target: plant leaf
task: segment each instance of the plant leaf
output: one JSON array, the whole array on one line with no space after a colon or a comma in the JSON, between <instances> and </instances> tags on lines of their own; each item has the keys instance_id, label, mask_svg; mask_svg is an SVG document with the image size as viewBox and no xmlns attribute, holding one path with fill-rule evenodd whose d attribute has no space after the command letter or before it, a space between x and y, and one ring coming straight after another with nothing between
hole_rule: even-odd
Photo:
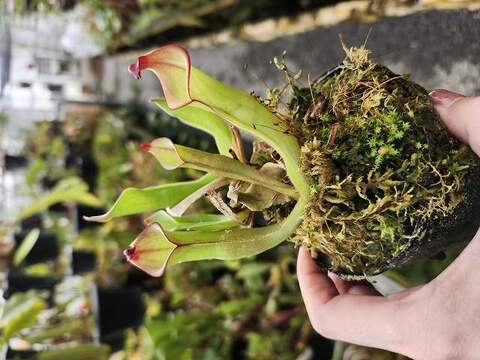
<instances>
[{"instance_id":1,"label":"plant leaf","mask_svg":"<svg viewBox=\"0 0 480 360\"><path fill-rule=\"evenodd\" d=\"M227 196L230 200L230 205L233 207L237 207L241 204L253 211L261 211L275 205L283 204L289 201L288 197L284 195L257 185L238 181L230 183L230 184ZM285 171L283 167L277 164L271 163L266 163L258 170L268 178L281 179L285 176Z\"/></svg>"},{"instance_id":2,"label":"plant leaf","mask_svg":"<svg viewBox=\"0 0 480 360\"><path fill-rule=\"evenodd\" d=\"M38 228L34 228L27 234L15 252L14 256L13 261L14 266L19 266L31 250L35 244L38 239L40 234L40 230Z\"/></svg>"},{"instance_id":3,"label":"plant leaf","mask_svg":"<svg viewBox=\"0 0 480 360\"><path fill-rule=\"evenodd\" d=\"M157 277L162 275L169 259L178 245L170 241L162 229L158 224L154 223L143 230L124 253L129 262L141 269L152 276Z\"/></svg>"},{"instance_id":4,"label":"plant leaf","mask_svg":"<svg viewBox=\"0 0 480 360\"><path fill-rule=\"evenodd\" d=\"M292 234L301 221L310 197L309 185L298 166L300 148L295 137L288 134L288 128L286 123L267 109L254 97L225 85L210 77L192 66L188 52L180 46L169 45L150 52L138 58L136 64L130 65L129 70L138 79L145 68L152 71L160 81L168 107L173 110L185 107L194 107L211 112L235 126L246 131L270 145L279 153L285 165L288 177L299 194L298 201L289 216L281 223L261 228L247 229L237 229L221 232L177 232L166 235L159 226L146 228L149 233L162 232L164 240L173 246L167 256L160 256L156 263L151 254L156 252L155 247L149 252L152 262L146 261L143 264L137 261L136 265L158 276L162 274L167 264L206 259L236 259L257 254L276 246ZM183 161L177 147L174 154L169 154L170 165L179 163L179 159ZM140 245L145 237L140 237L135 241ZM171 153L173 147L167 147ZM160 257L163 261L158 261Z\"/></svg>"},{"instance_id":5,"label":"plant leaf","mask_svg":"<svg viewBox=\"0 0 480 360\"><path fill-rule=\"evenodd\" d=\"M94 195L88 192L88 185L79 179L77 178L68 178L61 181L54 187L52 191L39 197L32 202L17 215L14 222L20 221L45 210L51 206L58 203L70 201L94 207L101 207L101 202Z\"/></svg>"},{"instance_id":6,"label":"plant leaf","mask_svg":"<svg viewBox=\"0 0 480 360\"><path fill-rule=\"evenodd\" d=\"M121 194L110 210L105 214L96 216L86 217L86 220L101 222L106 222L114 218L129 215L140 213L153 211L175 205L189 195L216 179L215 175L208 174L196 180L162 185L140 189L134 188L125 189Z\"/></svg>"},{"instance_id":7,"label":"plant leaf","mask_svg":"<svg viewBox=\"0 0 480 360\"><path fill-rule=\"evenodd\" d=\"M167 45L137 58L137 63L130 65L129 70L138 80L141 76L141 70L151 70L160 81L169 108L174 110L187 106L188 108L194 106L213 113L237 127L246 131L266 142L277 150L284 162L290 179L297 190L304 196L309 196L309 187L303 175L298 169L298 161L300 153L300 149L295 137L288 135L288 128L284 121L271 112L252 96L223 84L205 74L191 65L190 57L187 50L177 45Z\"/></svg>"},{"instance_id":8,"label":"plant leaf","mask_svg":"<svg viewBox=\"0 0 480 360\"><path fill-rule=\"evenodd\" d=\"M31 331L22 338L31 343L35 343L42 342L46 340L50 340L50 342L54 342L63 339L68 336L69 337L73 335L78 336L89 336L91 331L96 326L94 316L80 317L64 318L60 322L56 322L52 324L45 324L41 328Z\"/></svg>"},{"instance_id":9,"label":"plant leaf","mask_svg":"<svg viewBox=\"0 0 480 360\"><path fill-rule=\"evenodd\" d=\"M220 117L210 112L194 107L186 107L175 110L172 110L168 107L165 99L156 99L152 101L162 109L165 113L178 119L182 122L186 124L206 132L213 136L220 154L227 156L230 156L230 149L232 149L233 141L232 130Z\"/></svg>"},{"instance_id":10,"label":"plant leaf","mask_svg":"<svg viewBox=\"0 0 480 360\"><path fill-rule=\"evenodd\" d=\"M210 231L218 231L240 226L238 222L233 221L224 215L214 214L201 214L181 216L173 216L163 210L160 210L145 220L146 225L150 225L157 222L164 229L169 232L176 231L189 231L193 230ZM245 220L248 214L245 212L236 215L242 216Z\"/></svg>"},{"instance_id":11,"label":"plant leaf","mask_svg":"<svg viewBox=\"0 0 480 360\"><path fill-rule=\"evenodd\" d=\"M247 165L223 155L213 154L175 144L168 138L159 138L146 145L145 149L157 158L160 163L165 169L170 170L180 167L186 167L204 171L215 174L222 177L239 180L263 186L294 198L298 198L298 194L292 187L281 182L271 177L267 177L252 166Z\"/></svg>"},{"instance_id":12,"label":"plant leaf","mask_svg":"<svg viewBox=\"0 0 480 360\"><path fill-rule=\"evenodd\" d=\"M179 216L183 215L186 210L194 203L210 191L215 190L219 188L228 184L230 180L223 178L219 178L211 182L198 189L186 197L180 202L173 207L167 209L168 213L173 216Z\"/></svg>"},{"instance_id":13,"label":"plant leaf","mask_svg":"<svg viewBox=\"0 0 480 360\"><path fill-rule=\"evenodd\" d=\"M10 297L5 305L3 314L0 323L0 327L2 330L2 338L0 339L0 343L5 343L13 336L14 336L23 329L33 326L37 322L37 318L40 312L47 307L46 302L36 293L32 291L22 293L18 293L14 294Z\"/></svg>"},{"instance_id":14,"label":"plant leaf","mask_svg":"<svg viewBox=\"0 0 480 360\"><path fill-rule=\"evenodd\" d=\"M106 345L100 345L92 343L78 343L80 344L53 347L52 349L43 351L35 358L38 360L62 360L66 359L73 360L83 360L87 359L92 360L109 360L110 348Z\"/></svg>"},{"instance_id":15,"label":"plant leaf","mask_svg":"<svg viewBox=\"0 0 480 360\"><path fill-rule=\"evenodd\" d=\"M185 262L210 259L231 260L257 255L281 243L295 230L301 220L301 215L305 209L306 203L304 199L300 198L290 215L281 223L260 228L248 228L214 232L202 231L185 231L171 232L165 231L156 223L150 225L138 236L124 253L128 261L152 276L161 276L167 266Z\"/></svg>"}]
</instances>

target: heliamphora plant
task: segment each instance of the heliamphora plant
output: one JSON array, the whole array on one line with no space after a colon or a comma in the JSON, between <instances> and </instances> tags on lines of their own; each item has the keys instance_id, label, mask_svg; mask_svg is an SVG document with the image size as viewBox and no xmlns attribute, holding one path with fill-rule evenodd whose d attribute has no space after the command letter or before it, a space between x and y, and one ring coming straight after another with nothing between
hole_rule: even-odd
<instances>
[{"instance_id":1,"label":"heliamphora plant","mask_svg":"<svg viewBox=\"0 0 480 360\"><path fill-rule=\"evenodd\" d=\"M262 253L288 239L308 247L324 266L344 276L363 276L378 273L415 257L429 255L445 247L445 242L435 240L438 246L423 246L437 237L431 230L438 224L446 235L455 228L447 226L459 213L472 210L476 199L468 187L473 174L479 174L478 162L471 152L451 137L438 120L428 100L425 90L368 59L366 49L346 49L347 57L335 71L305 88L298 88L282 63L277 63L287 74L293 94L286 109L280 109L279 92L271 92L269 98L261 102L255 97L224 85L192 66L188 52L181 47L170 44L139 57L128 69L139 80L143 70L151 70L161 82L165 98L153 100L163 111L187 124L205 131L215 138L219 154L208 153L174 144L168 138L159 138L141 148L153 155L166 170L182 167L201 170L205 175L196 180L141 189L127 188L108 212L89 219L102 222L121 216L154 211L146 220L147 227L124 253L129 261L153 276L160 276L167 266L182 262L206 259L237 259ZM186 214L193 203L206 195L219 214ZM250 134L256 139L251 159L246 158L238 128ZM268 224L260 227L253 226L253 213L262 213ZM462 226L467 220L462 218L454 224Z\"/></svg>"}]
</instances>

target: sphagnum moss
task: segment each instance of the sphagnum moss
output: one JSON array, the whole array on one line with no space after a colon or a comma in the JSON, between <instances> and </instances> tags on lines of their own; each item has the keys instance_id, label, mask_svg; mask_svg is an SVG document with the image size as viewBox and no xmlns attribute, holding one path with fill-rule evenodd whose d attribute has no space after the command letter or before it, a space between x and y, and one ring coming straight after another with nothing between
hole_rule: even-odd
<instances>
[{"instance_id":1,"label":"sphagnum moss","mask_svg":"<svg viewBox=\"0 0 480 360\"><path fill-rule=\"evenodd\" d=\"M478 160L468 147L460 143L450 135L436 114L429 100L426 90L402 76L392 73L389 69L370 60L368 51L363 48L346 49L346 58L333 75L306 88L292 86L293 96L289 106L291 130L302 146L301 169L308 178L313 196L302 222L292 238L294 242L308 247L314 256L318 255L321 263L334 272L347 275L370 275L383 271L414 243L420 244L431 235L432 219L439 221L455 215L455 210L464 199L466 178L478 175Z\"/></svg>"}]
</instances>

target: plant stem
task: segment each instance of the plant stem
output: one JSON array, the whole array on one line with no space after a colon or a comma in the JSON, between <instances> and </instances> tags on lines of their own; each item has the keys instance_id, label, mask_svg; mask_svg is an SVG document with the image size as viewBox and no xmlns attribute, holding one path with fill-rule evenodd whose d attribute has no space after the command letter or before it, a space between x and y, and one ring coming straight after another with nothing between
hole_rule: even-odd
<instances>
[{"instance_id":1,"label":"plant stem","mask_svg":"<svg viewBox=\"0 0 480 360\"><path fill-rule=\"evenodd\" d=\"M331 360L341 360L343 359L343 355L346 345L346 343L341 341L335 341L334 343L334 347L332 356Z\"/></svg>"}]
</instances>

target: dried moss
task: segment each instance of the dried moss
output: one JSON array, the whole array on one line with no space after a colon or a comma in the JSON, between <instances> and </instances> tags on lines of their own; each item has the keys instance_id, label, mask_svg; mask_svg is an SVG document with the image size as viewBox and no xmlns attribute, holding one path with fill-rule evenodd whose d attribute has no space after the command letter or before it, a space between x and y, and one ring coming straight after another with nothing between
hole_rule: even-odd
<instances>
[{"instance_id":1,"label":"dried moss","mask_svg":"<svg viewBox=\"0 0 480 360\"><path fill-rule=\"evenodd\" d=\"M382 271L414 241L420 242L424 239L434 217L449 215L463 199L465 177L471 166L478 166L478 159L467 146L461 144L449 134L434 111L425 90L404 76L396 75L385 67L370 60L368 51L363 48L346 49L346 58L333 76L304 88L297 87L289 76L293 94L286 117L290 122L290 129L302 145L301 168L310 181L313 199L292 241L307 246L314 255L323 254L323 265L340 274L371 275ZM274 93L267 103L272 107L279 106Z\"/></svg>"}]
</instances>

